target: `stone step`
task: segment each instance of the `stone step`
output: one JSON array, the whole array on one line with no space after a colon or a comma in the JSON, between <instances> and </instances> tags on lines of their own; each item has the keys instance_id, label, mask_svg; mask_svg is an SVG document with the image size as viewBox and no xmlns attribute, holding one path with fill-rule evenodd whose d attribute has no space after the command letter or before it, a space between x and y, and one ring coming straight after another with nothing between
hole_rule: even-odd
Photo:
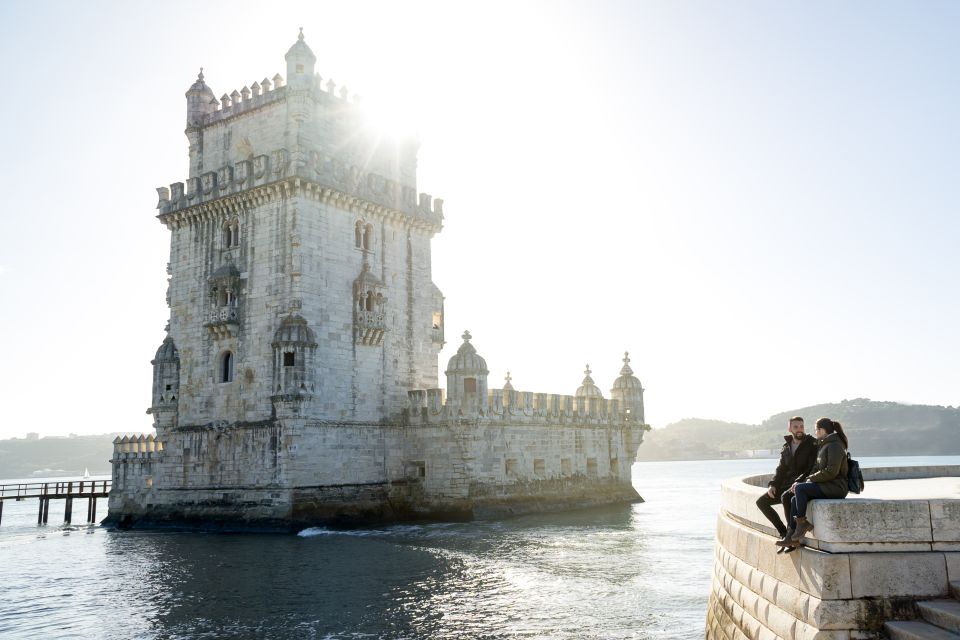
<instances>
[{"instance_id":1,"label":"stone step","mask_svg":"<svg viewBox=\"0 0 960 640\"><path fill-rule=\"evenodd\" d=\"M895 622L886 622L884 625L885 631L891 640L956 640L960 639L960 635L945 630L925 622L915 621L897 621Z\"/></svg>"},{"instance_id":2,"label":"stone step","mask_svg":"<svg viewBox=\"0 0 960 640\"><path fill-rule=\"evenodd\" d=\"M960 602L954 600L943 599L918 602L917 605L923 620L954 633L960 634Z\"/></svg>"}]
</instances>

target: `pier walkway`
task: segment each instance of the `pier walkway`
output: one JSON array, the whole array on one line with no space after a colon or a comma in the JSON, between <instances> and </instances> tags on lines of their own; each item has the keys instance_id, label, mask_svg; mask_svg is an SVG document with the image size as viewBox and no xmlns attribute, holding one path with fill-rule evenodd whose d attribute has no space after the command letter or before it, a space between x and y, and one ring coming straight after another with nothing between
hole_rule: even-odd
<instances>
[{"instance_id":1,"label":"pier walkway","mask_svg":"<svg viewBox=\"0 0 960 640\"><path fill-rule=\"evenodd\" d=\"M73 514L73 501L79 499L87 498L87 508L86 523L96 522L97 498L108 498L111 487L111 479L102 479L66 478L54 481L0 484L0 523L2 523L3 504L8 500L21 501L31 499L39 499L37 524L46 524L48 520L50 500L65 500L64 523L68 524L72 522Z\"/></svg>"}]
</instances>

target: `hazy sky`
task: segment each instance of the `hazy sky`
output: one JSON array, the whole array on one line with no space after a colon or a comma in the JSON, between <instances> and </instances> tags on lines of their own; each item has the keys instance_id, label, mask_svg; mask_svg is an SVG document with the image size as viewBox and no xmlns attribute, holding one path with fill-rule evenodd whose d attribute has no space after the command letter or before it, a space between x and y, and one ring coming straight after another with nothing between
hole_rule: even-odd
<instances>
[{"instance_id":1,"label":"hazy sky","mask_svg":"<svg viewBox=\"0 0 960 640\"><path fill-rule=\"evenodd\" d=\"M155 218L156 188L188 177L184 94L201 67L217 96L285 70L284 55L302 26L321 73L421 135L419 188L445 200L445 229L433 240L434 280L445 295L447 346L440 358L441 373L467 328L491 369L490 387L499 387L507 370L519 390L572 394L590 363L596 383L607 393L627 351L646 390L647 421L656 426L693 416L754 423L791 408L855 397L949 405L959 404L958 374L960 143L960 2L682 2L404 3L22 2L0 3L0 67L6 88L0 106L5 159L0 177L0 437L150 429L151 358L163 338L169 233Z\"/></svg>"}]
</instances>

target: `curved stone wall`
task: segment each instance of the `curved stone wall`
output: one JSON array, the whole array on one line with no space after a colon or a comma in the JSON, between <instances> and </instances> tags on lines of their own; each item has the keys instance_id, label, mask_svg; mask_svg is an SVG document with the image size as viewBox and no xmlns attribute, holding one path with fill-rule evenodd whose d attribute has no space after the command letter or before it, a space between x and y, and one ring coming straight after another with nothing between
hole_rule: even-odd
<instances>
[{"instance_id":1,"label":"curved stone wall","mask_svg":"<svg viewBox=\"0 0 960 640\"><path fill-rule=\"evenodd\" d=\"M707 639L827 639L880 638L884 621L916 618L915 600L948 595L950 580L960 580L960 466L863 469L867 485L865 493L842 500L816 500L810 503L808 515L816 527L800 549L790 554L777 554L775 530L758 510L754 502L765 490L769 475L731 479L723 482L716 538L713 584L707 613L706 632Z\"/></svg>"}]
</instances>

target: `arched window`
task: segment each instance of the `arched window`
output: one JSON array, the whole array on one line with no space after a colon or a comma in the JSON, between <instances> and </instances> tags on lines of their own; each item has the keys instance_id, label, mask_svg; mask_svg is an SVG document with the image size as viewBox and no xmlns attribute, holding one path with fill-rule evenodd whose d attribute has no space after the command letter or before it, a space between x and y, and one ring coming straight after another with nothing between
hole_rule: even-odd
<instances>
[{"instance_id":1,"label":"arched window","mask_svg":"<svg viewBox=\"0 0 960 640\"><path fill-rule=\"evenodd\" d=\"M237 218L231 220L224 223L223 230L223 240L225 248L233 248L239 246L239 222Z\"/></svg>"},{"instance_id":2,"label":"arched window","mask_svg":"<svg viewBox=\"0 0 960 640\"><path fill-rule=\"evenodd\" d=\"M356 248L363 248L363 234L364 236L363 227L363 221L358 221L355 226L355 244Z\"/></svg>"},{"instance_id":3,"label":"arched window","mask_svg":"<svg viewBox=\"0 0 960 640\"><path fill-rule=\"evenodd\" d=\"M375 300L373 292L368 292L366 299L366 311L374 311L374 300Z\"/></svg>"},{"instance_id":4,"label":"arched window","mask_svg":"<svg viewBox=\"0 0 960 640\"><path fill-rule=\"evenodd\" d=\"M219 381L222 383L232 382L234 378L234 357L231 351L227 351L222 354L219 370Z\"/></svg>"}]
</instances>

